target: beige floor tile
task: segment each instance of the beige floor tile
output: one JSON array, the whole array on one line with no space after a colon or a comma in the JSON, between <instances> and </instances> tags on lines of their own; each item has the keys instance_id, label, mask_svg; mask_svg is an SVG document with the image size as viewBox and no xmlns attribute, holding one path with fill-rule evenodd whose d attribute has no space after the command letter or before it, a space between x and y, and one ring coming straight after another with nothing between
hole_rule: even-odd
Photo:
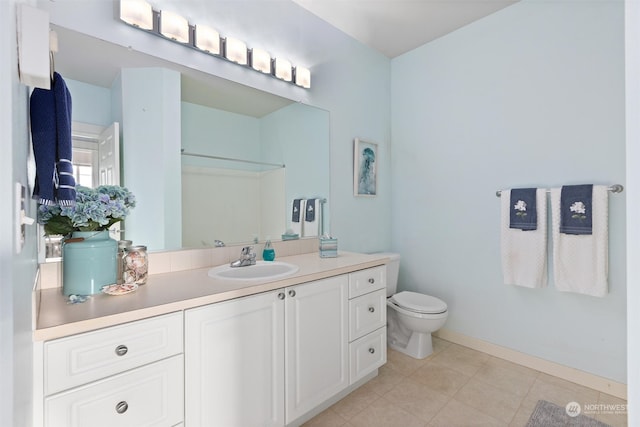
<instances>
[{"instance_id":1,"label":"beige floor tile","mask_svg":"<svg viewBox=\"0 0 640 427\"><path fill-rule=\"evenodd\" d=\"M613 427L628 427L627 406L627 401L604 393L600 393L598 404L597 413L593 414L586 414L596 419ZM587 413L589 408L585 408L585 412Z\"/></svg>"},{"instance_id":2,"label":"beige floor tile","mask_svg":"<svg viewBox=\"0 0 640 427\"><path fill-rule=\"evenodd\" d=\"M526 425L532 413L533 409L525 408L522 404L511 421L508 427L522 427Z\"/></svg>"},{"instance_id":3,"label":"beige floor tile","mask_svg":"<svg viewBox=\"0 0 640 427\"><path fill-rule=\"evenodd\" d=\"M346 420L331 409L327 409L310 420L302 426L309 427L341 427L346 424Z\"/></svg>"},{"instance_id":4,"label":"beige floor tile","mask_svg":"<svg viewBox=\"0 0 640 427\"><path fill-rule=\"evenodd\" d=\"M436 354L452 345L452 343L434 336L432 336L432 343L434 351L433 355L437 355Z\"/></svg>"},{"instance_id":5,"label":"beige floor tile","mask_svg":"<svg viewBox=\"0 0 640 427\"><path fill-rule=\"evenodd\" d=\"M378 395L368 383L354 391L344 398L330 407L331 410L348 421L361 412L366 408L377 400L381 398L379 394Z\"/></svg>"},{"instance_id":6,"label":"beige floor tile","mask_svg":"<svg viewBox=\"0 0 640 427\"><path fill-rule=\"evenodd\" d=\"M463 385L467 383L471 376L449 368L443 365L435 363L429 363L416 371L412 376L413 379L425 385L434 391L449 396L453 396Z\"/></svg>"},{"instance_id":7,"label":"beige floor tile","mask_svg":"<svg viewBox=\"0 0 640 427\"><path fill-rule=\"evenodd\" d=\"M450 397L434 391L427 386L411 379L407 379L384 395L385 399L426 422L430 421L437 413L450 399Z\"/></svg>"},{"instance_id":8,"label":"beige floor tile","mask_svg":"<svg viewBox=\"0 0 640 427\"><path fill-rule=\"evenodd\" d=\"M462 403L452 399L436 416L428 425L430 427L470 427L474 426L493 427L498 427L507 426L508 424L486 414Z\"/></svg>"},{"instance_id":9,"label":"beige floor tile","mask_svg":"<svg viewBox=\"0 0 640 427\"><path fill-rule=\"evenodd\" d=\"M520 406L523 397L514 394L509 392L492 386L473 378L469 382L462 387L454 397L454 399L506 423L511 422Z\"/></svg>"},{"instance_id":10,"label":"beige floor tile","mask_svg":"<svg viewBox=\"0 0 640 427\"><path fill-rule=\"evenodd\" d=\"M526 410L533 411L538 400L545 400L554 403L564 408L570 402L576 402L582 405L592 403L597 403L599 393L591 389L581 390L583 389L570 389L559 386L563 380L548 382L549 378L545 377L545 382L539 376L534 382L529 392L525 397L522 403L522 407Z\"/></svg>"},{"instance_id":11,"label":"beige floor tile","mask_svg":"<svg viewBox=\"0 0 640 427\"><path fill-rule=\"evenodd\" d=\"M539 373L526 367L520 366L504 360L495 358L491 358L479 369L474 378L492 386L496 387L521 397L525 396L533 384Z\"/></svg>"},{"instance_id":12,"label":"beige floor tile","mask_svg":"<svg viewBox=\"0 0 640 427\"><path fill-rule=\"evenodd\" d=\"M354 427L424 427L427 423L385 399L386 398L380 398L349 421Z\"/></svg>"},{"instance_id":13,"label":"beige floor tile","mask_svg":"<svg viewBox=\"0 0 640 427\"><path fill-rule=\"evenodd\" d=\"M436 354L432 359L432 363L437 363L460 372L467 375L472 376L486 363L489 358L487 354L469 348L454 344L453 344Z\"/></svg>"},{"instance_id":14,"label":"beige floor tile","mask_svg":"<svg viewBox=\"0 0 640 427\"><path fill-rule=\"evenodd\" d=\"M572 391L586 402L597 403L600 393L597 391L581 385L556 377L543 373L539 373L538 380Z\"/></svg>"},{"instance_id":15,"label":"beige floor tile","mask_svg":"<svg viewBox=\"0 0 640 427\"><path fill-rule=\"evenodd\" d=\"M393 370L385 364L379 369L378 376L373 379L368 383L373 387L375 392L380 395L383 395L393 388L398 384L402 382L406 377L397 371Z\"/></svg>"},{"instance_id":16,"label":"beige floor tile","mask_svg":"<svg viewBox=\"0 0 640 427\"><path fill-rule=\"evenodd\" d=\"M387 366L391 369L403 375L410 375L418 369L426 364L429 359L434 356L423 359L415 359L395 350L388 348L387 355Z\"/></svg>"}]
</instances>

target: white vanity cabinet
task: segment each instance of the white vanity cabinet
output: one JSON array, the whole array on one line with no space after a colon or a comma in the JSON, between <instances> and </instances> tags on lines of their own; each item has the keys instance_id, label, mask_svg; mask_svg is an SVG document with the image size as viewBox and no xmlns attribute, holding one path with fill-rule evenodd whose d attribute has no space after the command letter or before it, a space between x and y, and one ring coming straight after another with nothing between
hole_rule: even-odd
<instances>
[{"instance_id":1,"label":"white vanity cabinet","mask_svg":"<svg viewBox=\"0 0 640 427\"><path fill-rule=\"evenodd\" d=\"M165 315L45 342L40 347L40 374L35 377L41 379L35 388L42 397L42 423L45 427L154 426L173 426L183 422L183 330L182 311Z\"/></svg>"},{"instance_id":2,"label":"white vanity cabinet","mask_svg":"<svg viewBox=\"0 0 640 427\"><path fill-rule=\"evenodd\" d=\"M190 426L282 426L288 424L346 388L349 384L348 333L348 277L344 275L185 311L185 382L186 406L185 425Z\"/></svg>"},{"instance_id":3,"label":"white vanity cabinet","mask_svg":"<svg viewBox=\"0 0 640 427\"><path fill-rule=\"evenodd\" d=\"M349 274L349 311L350 321L349 334L350 384L357 382L386 363L386 265L354 272Z\"/></svg>"}]
</instances>

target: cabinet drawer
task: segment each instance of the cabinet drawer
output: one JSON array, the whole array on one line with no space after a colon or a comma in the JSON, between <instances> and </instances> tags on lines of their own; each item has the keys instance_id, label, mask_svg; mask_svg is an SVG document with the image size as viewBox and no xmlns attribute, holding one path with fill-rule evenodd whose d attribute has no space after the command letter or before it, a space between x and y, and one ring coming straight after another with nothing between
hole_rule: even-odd
<instances>
[{"instance_id":1,"label":"cabinet drawer","mask_svg":"<svg viewBox=\"0 0 640 427\"><path fill-rule=\"evenodd\" d=\"M158 362L81 387L49 397L45 399L45 427L85 427L168 426L173 426L183 421L183 355L178 355L162 361Z\"/></svg>"},{"instance_id":2,"label":"cabinet drawer","mask_svg":"<svg viewBox=\"0 0 640 427\"><path fill-rule=\"evenodd\" d=\"M386 289L386 266L375 267L354 272L349 274L349 298L353 298L379 289Z\"/></svg>"},{"instance_id":3,"label":"cabinet drawer","mask_svg":"<svg viewBox=\"0 0 640 427\"><path fill-rule=\"evenodd\" d=\"M355 340L381 327L386 325L386 291L383 289L355 298L349 301L350 322L349 325L349 341Z\"/></svg>"},{"instance_id":4,"label":"cabinet drawer","mask_svg":"<svg viewBox=\"0 0 640 427\"><path fill-rule=\"evenodd\" d=\"M178 312L166 315L46 342L44 348L45 377L44 384L45 396L93 381L174 355L182 353L182 313Z\"/></svg>"},{"instance_id":5,"label":"cabinet drawer","mask_svg":"<svg viewBox=\"0 0 640 427\"><path fill-rule=\"evenodd\" d=\"M386 327L383 327L355 341L350 344L350 384L352 384L386 363Z\"/></svg>"}]
</instances>

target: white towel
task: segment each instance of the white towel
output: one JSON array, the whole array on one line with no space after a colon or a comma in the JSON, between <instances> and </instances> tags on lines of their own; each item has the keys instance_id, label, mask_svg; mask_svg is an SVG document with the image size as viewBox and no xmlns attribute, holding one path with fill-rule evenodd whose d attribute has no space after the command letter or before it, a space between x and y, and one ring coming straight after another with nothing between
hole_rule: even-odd
<instances>
[{"instance_id":1,"label":"white towel","mask_svg":"<svg viewBox=\"0 0 640 427\"><path fill-rule=\"evenodd\" d=\"M608 191L606 186L594 185L592 196L592 235L572 235L559 232L561 188L551 189L554 278L555 286L559 291L580 293L593 296L602 297L606 295L608 291Z\"/></svg>"},{"instance_id":2,"label":"white towel","mask_svg":"<svg viewBox=\"0 0 640 427\"><path fill-rule=\"evenodd\" d=\"M306 208L306 199L294 199L292 201L290 213L291 224L290 228L294 234L298 234L301 238L303 235L303 229L304 219ZM299 212L294 212L296 200L300 200ZM294 222L294 216L296 216L298 220L298 222Z\"/></svg>"},{"instance_id":3,"label":"white towel","mask_svg":"<svg viewBox=\"0 0 640 427\"><path fill-rule=\"evenodd\" d=\"M308 199L305 205L306 209L305 210L303 230L303 237L312 237L319 236L320 226L322 220L321 216L320 201L319 199ZM313 221L307 221L307 215L311 209L313 212Z\"/></svg>"},{"instance_id":4,"label":"white towel","mask_svg":"<svg viewBox=\"0 0 640 427\"><path fill-rule=\"evenodd\" d=\"M537 230L510 229L510 190L502 190L501 195L501 251L503 280L505 284L534 288L547 287L547 202L545 189L536 189Z\"/></svg>"}]
</instances>

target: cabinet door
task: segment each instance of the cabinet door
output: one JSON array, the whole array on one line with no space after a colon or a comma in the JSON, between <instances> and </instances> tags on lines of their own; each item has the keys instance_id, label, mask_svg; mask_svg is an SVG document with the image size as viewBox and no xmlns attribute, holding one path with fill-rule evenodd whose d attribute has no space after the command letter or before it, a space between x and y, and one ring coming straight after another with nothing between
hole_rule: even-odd
<instances>
[{"instance_id":1,"label":"cabinet door","mask_svg":"<svg viewBox=\"0 0 640 427\"><path fill-rule=\"evenodd\" d=\"M284 298L284 291L275 291L185 311L185 424L189 426L284 426L284 303L280 298Z\"/></svg>"},{"instance_id":2,"label":"cabinet door","mask_svg":"<svg viewBox=\"0 0 640 427\"><path fill-rule=\"evenodd\" d=\"M286 419L288 423L312 409L348 386L349 380L348 339L348 279L345 275L288 288L285 303L286 331Z\"/></svg>"}]
</instances>

